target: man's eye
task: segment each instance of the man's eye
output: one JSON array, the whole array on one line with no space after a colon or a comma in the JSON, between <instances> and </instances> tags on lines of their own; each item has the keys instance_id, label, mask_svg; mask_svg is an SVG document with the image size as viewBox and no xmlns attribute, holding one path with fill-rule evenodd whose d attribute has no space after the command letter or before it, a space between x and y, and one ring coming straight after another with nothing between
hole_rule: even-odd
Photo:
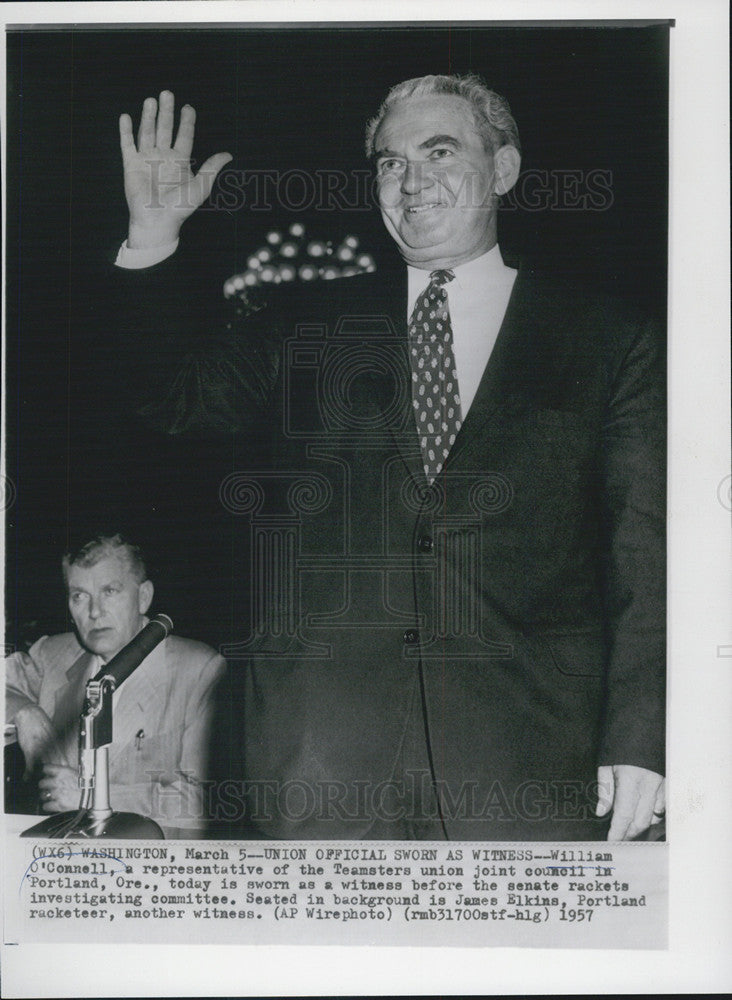
<instances>
[{"instance_id":1,"label":"man's eye","mask_svg":"<svg viewBox=\"0 0 732 1000\"><path fill-rule=\"evenodd\" d=\"M110 585L103 588L103 592L108 595L112 595L119 592L119 588Z\"/></svg>"},{"instance_id":2,"label":"man's eye","mask_svg":"<svg viewBox=\"0 0 732 1000\"><path fill-rule=\"evenodd\" d=\"M79 603L82 599L84 595L80 592L72 592L69 596L70 601L73 603Z\"/></svg>"},{"instance_id":3,"label":"man's eye","mask_svg":"<svg viewBox=\"0 0 732 1000\"><path fill-rule=\"evenodd\" d=\"M378 173L383 174L393 172L400 169L403 162L395 158L390 158L379 161L378 168Z\"/></svg>"},{"instance_id":4,"label":"man's eye","mask_svg":"<svg viewBox=\"0 0 732 1000\"><path fill-rule=\"evenodd\" d=\"M434 160L437 159L441 159L446 157L452 155L452 150L448 148L439 147L432 150L430 154L430 159Z\"/></svg>"}]
</instances>

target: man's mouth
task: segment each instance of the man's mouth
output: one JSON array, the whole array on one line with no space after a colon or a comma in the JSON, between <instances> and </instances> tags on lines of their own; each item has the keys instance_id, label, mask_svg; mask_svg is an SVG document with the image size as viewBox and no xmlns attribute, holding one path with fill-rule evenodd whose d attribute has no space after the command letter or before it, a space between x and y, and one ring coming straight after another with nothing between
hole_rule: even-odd
<instances>
[{"instance_id":1,"label":"man's mouth","mask_svg":"<svg viewBox=\"0 0 732 1000\"><path fill-rule=\"evenodd\" d=\"M427 203L416 205L406 207L406 214L411 215L416 215L433 209L442 207L441 203L436 202L432 203Z\"/></svg>"}]
</instances>

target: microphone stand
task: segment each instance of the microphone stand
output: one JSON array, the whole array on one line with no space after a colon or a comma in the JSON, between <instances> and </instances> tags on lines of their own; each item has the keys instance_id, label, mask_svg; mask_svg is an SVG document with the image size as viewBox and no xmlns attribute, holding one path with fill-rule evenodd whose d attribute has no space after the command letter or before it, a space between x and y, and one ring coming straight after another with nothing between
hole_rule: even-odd
<instances>
[{"instance_id":1,"label":"microphone stand","mask_svg":"<svg viewBox=\"0 0 732 1000\"><path fill-rule=\"evenodd\" d=\"M85 838L134 839L157 840L165 839L162 829L151 819L130 812L114 812L110 807L108 756L108 748L113 738L112 701L117 683L111 661L108 666L87 682L84 707L80 718L79 741L79 786L82 791L79 810L55 814L21 833L21 837L45 837L53 839ZM172 629L172 623L168 617L160 614L149 624L162 625L163 633L158 637L152 636L151 642L155 645L167 636Z\"/></svg>"}]
</instances>

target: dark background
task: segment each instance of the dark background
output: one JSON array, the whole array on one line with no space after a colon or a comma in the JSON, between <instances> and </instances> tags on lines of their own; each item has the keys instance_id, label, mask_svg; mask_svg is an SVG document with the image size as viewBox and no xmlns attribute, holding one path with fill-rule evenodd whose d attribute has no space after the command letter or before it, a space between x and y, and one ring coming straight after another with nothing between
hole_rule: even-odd
<instances>
[{"instance_id":1,"label":"dark background","mask_svg":"<svg viewBox=\"0 0 732 1000\"><path fill-rule=\"evenodd\" d=\"M522 136L524 171L610 171L612 199L603 211L581 210L545 197L543 206L530 211L509 199L498 224L501 248L537 258L557 271L634 300L643 310L664 320L666 299L668 139L668 26L551 28L469 27L118 30L17 31L8 35L7 282L7 474L11 480L6 536L8 644L16 648L45 631L64 630L67 622L58 557L68 544L99 526L125 529L149 550L158 608L172 614L181 633L214 642L246 638L248 614L246 525L221 508L217 485L231 466L231 441L168 440L121 420L110 393L100 400L87 390L97 379L92 343L104 343L104 313L94 298L127 231L116 125L120 112L131 112L136 130L142 99L167 87L199 112L194 157L225 149L234 154L233 168L252 170L364 170L363 126L394 82L428 73L478 72L494 90L507 95ZM272 213L203 209L186 224L185 240L204 238L211 249L201 260L201 294L215 294L272 226L302 220L311 232L337 239L350 230L378 256L388 242L376 208L364 205L358 211L274 209Z\"/></svg>"}]
</instances>

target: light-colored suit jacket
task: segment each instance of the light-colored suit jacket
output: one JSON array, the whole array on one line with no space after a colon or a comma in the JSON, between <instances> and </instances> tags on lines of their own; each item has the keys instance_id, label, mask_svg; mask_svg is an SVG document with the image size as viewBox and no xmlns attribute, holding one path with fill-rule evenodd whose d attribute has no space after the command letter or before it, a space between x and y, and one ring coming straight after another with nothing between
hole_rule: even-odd
<instances>
[{"instance_id":1,"label":"light-colored suit jacket","mask_svg":"<svg viewBox=\"0 0 732 1000\"><path fill-rule=\"evenodd\" d=\"M113 742L109 749L110 799L114 811L130 811L150 817L167 829L195 830L205 826L205 807L202 783L206 777L215 689L225 670L225 660L210 647L200 642L172 636L156 647L113 695ZM28 704L38 705L50 717L70 767L78 766L78 726L87 680L99 670L98 659L80 646L73 632L40 638L27 653L15 652L6 661L6 722L11 723L19 709Z\"/></svg>"}]
</instances>

